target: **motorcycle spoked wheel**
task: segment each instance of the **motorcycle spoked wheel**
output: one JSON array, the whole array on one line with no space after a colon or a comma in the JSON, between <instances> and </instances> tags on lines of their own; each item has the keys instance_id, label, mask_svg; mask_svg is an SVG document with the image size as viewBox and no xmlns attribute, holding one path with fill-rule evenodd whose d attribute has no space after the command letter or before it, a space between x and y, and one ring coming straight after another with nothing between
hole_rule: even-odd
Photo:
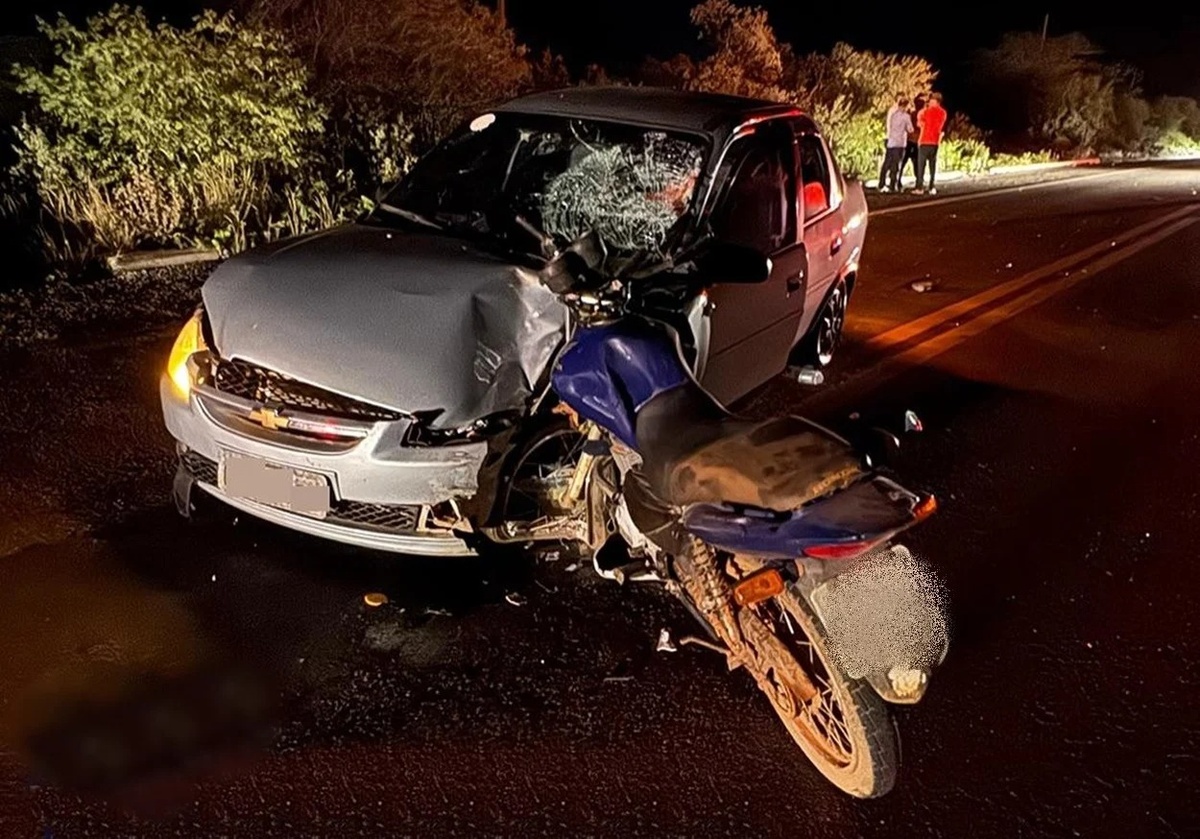
<instances>
[{"instance_id":1,"label":"motorcycle spoked wheel","mask_svg":"<svg viewBox=\"0 0 1200 839\"><path fill-rule=\"evenodd\" d=\"M898 765L898 747L896 733L885 705L866 681L849 679L832 660L822 626L804 599L789 588L780 595L751 607L771 630L779 644L760 645L759 653L767 663L769 685L759 685L796 743L825 778L846 793L859 798L872 798L886 794L894 786ZM817 696L805 703L793 685L798 681L787 675L798 667L818 690Z\"/></svg>"},{"instance_id":2,"label":"motorcycle spoked wheel","mask_svg":"<svg viewBox=\"0 0 1200 839\"><path fill-rule=\"evenodd\" d=\"M564 490L569 483L583 451L585 438L576 430L566 425L552 428L532 440L517 453L514 464L505 481L500 506L505 521L532 522L544 517L569 512L556 501L556 493Z\"/></svg>"},{"instance_id":3,"label":"motorcycle spoked wheel","mask_svg":"<svg viewBox=\"0 0 1200 839\"><path fill-rule=\"evenodd\" d=\"M575 514L586 515L586 510L573 511L561 504L558 497L571 481L586 442L583 434L565 421L553 422L526 438L513 452L511 465L506 471L497 499L498 521L524 527L531 527L556 517ZM535 552L555 551L561 554L564 550L571 558L586 559L592 554L587 544L573 540L533 540L524 543L518 542L493 545L491 550L523 550L522 545L534 547Z\"/></svg>"}]
</instances>

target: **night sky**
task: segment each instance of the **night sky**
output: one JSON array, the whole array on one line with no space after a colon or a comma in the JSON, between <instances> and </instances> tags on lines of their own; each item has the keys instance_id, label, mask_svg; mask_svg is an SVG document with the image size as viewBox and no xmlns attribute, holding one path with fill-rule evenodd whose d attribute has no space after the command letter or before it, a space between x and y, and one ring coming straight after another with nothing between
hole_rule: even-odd
<instances>
[{"instance_id":1,"label":"night sky","mask_svg":"<svg viewBox=\"0 0 1200 839\"><path fill-rule=\"evenodd\" d=\"M994 44L1003 31L1014 30L1041 31L1044 15L1050 13L1050 34L1083 31L1114 56L1140 67L1145 73L1145 86L1149 94L1174 93L1200 97L1200 12L1173 12L1158 4L1142 4L1153 14L1139 16L1127 6L1118 11L1087 10L1083 5L980 2L972 0L957 3L915 2L892 4L895 13L883 14L881 3L863 4L858 9L843 0L823 3L774 0L758 0L769 11L777 32L801 51L824 50L840 39L864 48L921 54L932 60L942 72L942 85L952 92L973 48ZM523 40L536 48L548 46L564 55L576 71L591 62L630 67L644 54L669 55L695 46L686 15L694 0L594 0L590 5L574 0L507 0L510 19ZM7 0L0 9L0 33L29 32L33 15L51 16L60 9L75 16L109 5L105 0ZM141 4L158 13L185 18L204 3L200 0L149 0ZM218 5L232 0L211 0Z\"/></svg>"}]
</instances>

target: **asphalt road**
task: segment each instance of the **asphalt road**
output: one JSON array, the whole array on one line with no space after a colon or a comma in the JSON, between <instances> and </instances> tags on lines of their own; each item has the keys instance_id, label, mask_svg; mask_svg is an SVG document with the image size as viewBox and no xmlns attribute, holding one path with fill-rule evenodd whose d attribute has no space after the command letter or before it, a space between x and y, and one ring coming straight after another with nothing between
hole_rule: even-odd
<instances>
[{"instance_id":1,"label":"asphalt road","mask_svg":"<svg viewBox=\"0 0 1200 839\"><path fill-rule=\"evenodd\" d=\"M1200 563L1200 469L1200 165L1180 164L1094 173L1043 186L960 199L949 190L925 206L891 202L871 219L861 283L851 303L850 338L834 375L819 389L779 380L750 399L749 412L804 412L837 424L853 411L894 426L912 408L925 430L907 437L901 469L912 484L938 492L943 510L907 540L942 572L953 600L953 648L923 704L897 713L903 756L898 788L880 801L857 802L832 791L805 762L743 673L725 673L719 657L693 647L672 655L653 651L660 628L690 631L686 614L654 588L607 583L560 560L541 566L399 559L334 548L244 519L185 525L170 507L171 445L160 425L156 384L171 333L36 347L0 359L0 837L193 836L681 835L1035 837L1200 836ZM147 760L136 775L103 760L123 746ZM362 603L365 591L385 591L392 602L376 610Z\"/></svg>"}]
</instances>

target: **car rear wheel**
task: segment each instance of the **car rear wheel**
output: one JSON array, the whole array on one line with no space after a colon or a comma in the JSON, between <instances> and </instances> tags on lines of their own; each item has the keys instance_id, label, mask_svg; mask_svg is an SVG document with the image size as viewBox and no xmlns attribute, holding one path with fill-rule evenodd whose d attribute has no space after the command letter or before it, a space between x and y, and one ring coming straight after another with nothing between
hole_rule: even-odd
<instances>
[{"instance_id":1,"label":"car rear wheel","mask_svg":"<svg viewBox=\"0 0 1200 839\"><path fill-rule=\"evenodd\" d=\"M802 345L801 362L821 368L829 367L841 342L845 320L848 298L848 289L844 281L839 280L829 294Z\"/></svg>"}]
</instances>

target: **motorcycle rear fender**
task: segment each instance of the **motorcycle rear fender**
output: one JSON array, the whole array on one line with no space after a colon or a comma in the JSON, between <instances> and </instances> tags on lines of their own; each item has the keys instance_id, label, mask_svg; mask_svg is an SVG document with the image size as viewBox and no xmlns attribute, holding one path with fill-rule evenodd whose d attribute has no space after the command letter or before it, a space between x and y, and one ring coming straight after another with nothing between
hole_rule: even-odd
<instances>
[{"instance_id":1,"label":"motorcycle rear fender","mask_svg":"<svg viewBox=\"0 0 1200 839\"><path fill-rule=\"evenodd\" d=\"M872 544L891 538L915 523L914 511L921 498L883 475L874 474L822 499L807 504L789 513L728 505L696 504L684 510L683 521L688 530L713 545L731 553L752 555L763 559L789 562L795 557L804 555L806 548L819 545L867 543Z\"/></svg>"},{"instance_id":2,"label":"motorcycle rear fender","mask_svg":"<svg viewBox=\"0 0 1200 839\"><path fill-rule=\"evenodd\" d=\"M933 667L921 666L914 667L904 662L898 662L889 667L872 670L865 673L845 673L849 678L860 679L867 682L883 700L891 704L911 705L920 701L925 694L934 668L943 662L948 652L948 635L942 635ZM831 632L824 595L836 579L848 567L846 563L801 558L796 561L798 577L792 589L807 602L825 632L826 643L833 646L837 634ZM889 546L887 550L907 550L899 545Z\"/></svg>"}]
</instances>

